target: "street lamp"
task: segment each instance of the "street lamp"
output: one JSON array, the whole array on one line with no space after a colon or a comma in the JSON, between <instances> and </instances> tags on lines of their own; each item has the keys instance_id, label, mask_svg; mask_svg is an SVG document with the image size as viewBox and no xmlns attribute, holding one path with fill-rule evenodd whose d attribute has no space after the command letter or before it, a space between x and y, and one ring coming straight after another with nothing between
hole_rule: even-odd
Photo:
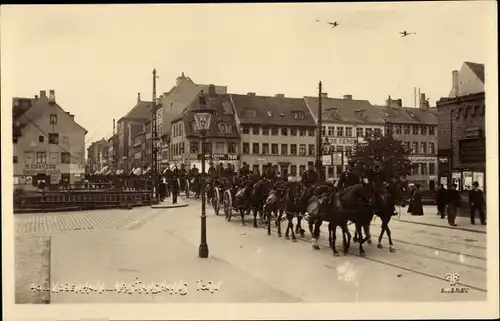
<instances>
[{"instance_id":1,"label":"street lamp","mask_svg":"<svg viewBox=\"0 0 500 321\"><path fill-rule=\"evenodd\" d=\"M316 147L317 145L316 158L316 169L318 173L320 176L320 180L323 181L324 177L322 169L322 141L323 143L322 136L322 83L320 80L319 84L318 101L318 127L317 142Z\"/></svg>"},{"instance_id":2,"label":"street lamp","mask_svg":"<svg viewBox=\"0 0 500 321\"><path fill-rule=\"evenodd\" d=\"M200 137L202 146L201 151L202 152L201 159L201 173L202 171L201 180L201 241L199 247L199 258L208 258L209 252L206 237L206 207L205 186L206 182L205 163L205 152L204 148L207 131L210 129L212 115L214 112L207 103L206 97L202 90L198 97L198 106L192 110L195 120L197 128L200 133Z\"/></svg>"}]
</instances>

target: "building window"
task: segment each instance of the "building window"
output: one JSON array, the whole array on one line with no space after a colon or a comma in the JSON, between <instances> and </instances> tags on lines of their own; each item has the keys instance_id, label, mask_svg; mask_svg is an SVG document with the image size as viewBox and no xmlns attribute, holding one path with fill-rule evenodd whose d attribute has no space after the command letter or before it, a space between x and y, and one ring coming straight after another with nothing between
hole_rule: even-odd
<instances>
[{"instance_id":1,"label":"building window","mask_svg":"<svg viewBox=\"0 0 500 321\"><path fill-rule=\"evenodd\" d=\"M39 164L46 164L47 162L47 156L46 152L37 152L36 155L36 163Z\"/></svg>"},{"instance_id":2,"label":"building window","mask_svg":"<svg viewBox=\"0 0 500 321\"><path fill-rule=\"evenodd\" d=\"M332 166L327 166L327 169L328 177L334 177L334 167Z\"/></svg>"},{"instance_id":3,"label":"building window","mask_svg":"<svg viewBox=\"0 0 500 321\"><path fill-rule=\"evenodd\" d=\"M365 136L367 137L371 137L372 135L372 128L366 128L365 131Z\"/></svg>"},{"instance_id":4,"label":"building window","mask_svg":"<svg viewBox=\"0 0 500 321\"><path fill-rule=\"evenodd\" d=\"M308 132L308 136L313 137L315 136L315 129L309 129Z\"/></svg>"},{"instance_id":5,"label":"building window","mask_svg":"<svg viewBox=\"0 0 500 321\"><path fill-rule=\"evenodd\" d=\"M321 135L324 136L326 135L326 126L322 126L321 129Z\"/></svg>"},{"instance_id":6,"label":"building window","mask_svg":"<svg viewBox=\"0 0 500 321\"><path fill-rule=\"evenodd\" d=\"M274 155L278 155L278 144L272 144L271 147L271 154Z\"/></svg>"},{"instance_id":7,"label":"building window","mask_svg":"<svg viewBox=\"0 0 500 321\"><path fill-rule=\"evenodd\" d=\"M25 152L24 155L24 163L27 164L33 164L34 159L33 158L33 152Z\"/></svg>"},{"instance_id":8,"label":"building window","mask_svg":"<svg viewBox=\"0 0 500 321\"><path fill-rule=\"evenodd\" d=\"M353 131L351 127L346 127L345 130L346 131L345 136L348 137L352 137L353 135Z\"/></svg>"},{"instance_id":9,"label":"building window","mask_svg":"<svg viewBox=\"0 0 500 321\"><path fill-rule=\"evenodd\" d=\"M198 128L195 121L191 121L190 123L192 132L197 132L198 130ZM177 126L175 126L174 129L174 137L178 136L177 135Z\"/></svg>"},{"instance_id":10,"label":"building window","mask_svg":"<svg viewBox=\"0 0 500 321\"><path fill-rule=\"evenodd\" d=\"M423 175L427 175L427 164L425 163L421 163L420 166L420 174Z\"/></svg>"},{"instance_id":11,"label":"building window","mask_svg":"<svg viewBox=\"0 0 500 321\"><path fill-rule=\"evenodd\" d=\"M49 133L49 144L59 144L59 134L57 133Z\"/></svg>"},{"instance_id":12,"label":"building window","mask_svg":"<svg viewBox=\"0 0 500 321\"><path fill-rule=\"evenodd\" d=\"M335 127L333 126L329 126L328 129L328 136L334 136L335 132L334 134Z\"/></svg>"},{"instance_id":13,"label":"building window","mask_svg":"<svg viewBox=\"0 0 500 321\"><path fill-rule=\"evenodd\" d=\"M292 128L291 130L290 128L290 135L293 136L297 136L297 129L296 128Z\"/></svg>"},{"instance_id":14,"label":"building window","mask_svg":"<svg viewBox=\"0 0 500 321\"><path fill-rule=\"evenodd\" d=\"M299 135L302 136L306 136L306 134L307 130L303 128L302 127L299 131Z\"/></svg>"},{"instance_id":15,"label":"building window","mask_svg":"<svg viewBox=\"0 0 500 321\"><path fill-rule=\"evenodd\" d=\"M71 158L71 156L69 152L62 152L61 155L61 163L64 164L70 164Z\"/></svg>"},{"instance_id":16,"label":"building window","mask_svg":"<svg viewBox=\"0 0 500 321\"><path fill-rule=\"evenodd\" d=\"M310 156L314 156L315 154L315 145L313 144L309 144L308 147L308 155Z\"/></svg>"},{"instance_id":17,"label":"building window","mask_svg":"<svg viewBox=\"0 0 500 321\"><path fill-rule=\"evenodd\" d=\"M269 128L267 127L263 127L262 130L262 135L269 135Z\"/></svg>"},{"instance_id":18,"label":"building window","mask_svg":"<svg viewBox=\"0 0 500 321\"><path fill-rule=\"evenodd\" d=\"M278 128L276 127L272 127L271 130L271 135L276 136L278 135Z\"/></svg>"},{"instance_id":19,"label":"building window","mask_svg":"<svg viewBox=\"0 0 500 321\"><path fill-rule=\"evenodd\" d=\"M295 144L291 144L290 147L290 154L296 156L297 154L297 145Z\"/></svg>"},{"instance_id":20,"label":"building window","mask_svg":"<svg viewBox=\"0 0 500 321\"><path fill-rule=\"evenodd\" d=\"M396 125L395 128L395 133L399 135L402 134L402 129L401 125Z\"/></svg>"},{"instance_id":21,"label":"building window","mask_svg":"<svg viewBox=\"0 0 500 321\"><path fill-rule=\"evenodd\" d=\"M267 143L263 143L262 146L262 154L267 155L269 154L269 144Z\"/></svg>"},{"instance_id":22,"label":"building window","mask_svg":"<svg viewBox=\"0 0 500 321\"><path fill-rule=\"evenodd\" d=\"M256 155L260 154L259 149L259 143L253 143L252 146L252 153Z\"/></svg>"},{"instance_id":23,"label":"building window","mask_svg":"<svg viewBox=\"0 0 500 321\"><path fill-rule=\"evenodd\" d=\"M418 142L413 142L412 145L411 153L414 154L418 153Z\"/></svg>"},{"instance_id":24,"label":"building window","mask_svg":"<svg viewBox=\"0 0 500 321\"><path fill-rule=\"evenodd\" d=\"M249 131L249 127L245 126L243 128L243 134L249 134L250 130Z\"/></svg>"},{"instance_id":25,"label":"building window","mask_svg":"<svg viewBox=\"0 0 500 321\"><path fill-rule=\"evenodd\" d=\"M342 167L344 166L340 165L336 165L335 168L336 166L336 176L339 177L341 176L342 172Z\"/></svg>"},{"instance_id":26,"label":"building window","mask_svg":"<svg viewBox=\"0 0 500 321\"><path fill-rule=\"evenodd\" d=\"M258 127L253 127L252 130L252 134L255 135L259 135L260 131L260 128Z\"/></svg>"},{"instance_id":27,"label":"building window","mask_svg":"<svg viewBox=\"0 0 500 321\"><path fill-rule=\"evenodd\" d=\"M347 156L353 155L352 154L353 151L352 146L345 146L345 151Z\"/></svg>"},{"instance_id":28,"label":"building window","mask_svg":"<svg viewBox=\"0 0 500 321\"><path fill-rule=\"evenodd\" d=\"M225 153L224 146L225 148L225 143L223 142L216 142L215 147L215 153Z\"/></svg>"},{"instance_id":29,"label":"building window","mask_svg":"<svg viewBox=\"0 0 500 321\"><path fill-rule=\"evenodd\" d=\"M195 141L197 142L190 142L190 153L197 154L199 151L199 142Z\"/></svg>"},{"instance_id":30,"label":"building window","mask_svg":"<svg viewBox=\"0 0 500 321\"><path fill-rule=\"evenodd\" d=\"M410 134L410 125L404 125L403 130L404 130L404 134Z\"/></svg>"},{"instance_id":31,"label":"building window","mask_svg":"<svg viewBox=\"0 0 500 321\"><path fill-rule=\"evenodd\" d=\"M418 135L419 133L419 126L417 125L412 125L412 134L414 135Z\"/></svg>"},{"instance_id":32,"label":"building window","mask_svg":"<svg viewBox=\"0 0 500 321\"><path fill-rule=\"evenodd\" d=\"M50 114L50 124L54 125L57 124L57 114Z\"/></svg>"},{"instance_id":33,"label":"building window","mask_svg":"<svg viewBox=\"0 0 500 321\"><path fill-rule=\"evenodd\" d=\"M363 128L356 128L356 137L363 137L364 133L363 132Z\"/></svg>"},{"instance_id":34,"label":"building window","mask_svg":"<svg viewBox=\"0 0 500 321\"><path fill-rule=\"evenodd\" d=\"M342 127L337 127L337 137L344 137L344 128Z\"/></svg>"},{"instance_id":35,"label":"building window","mask_svg":"<svg viewBox=\"0 0 500 321\"><path fill-rule=\"evenodd\" d=\"M288 155L288 145L286 144L281 144L281 155Z\"/></svg>"},{"instance_id":36,"label":"building window","mask_svg":"<svg viewBox=\"0 0 500 321\"><path fill-rule=\"evenodd\" d=\"M435 164L433 163L429 163L429 175L435 175L436 173L435 168Z\"/></svg>"},{"instance_id":37,"label":"building window","mask_svg":"<svg viewBox=\"0 0 500 321\"><path fill-rule=\"evenodd\" d=\"M299 168L299 175L302 176L306 169L306 166L304 165L300 165Z\"/></svg>"},{"instance_id":38,"label":"building window","mask_svg":"<svg viewBox=\"0 0 500 321\"><path fill-rule=\"evenodd\" d=\"M426 125L422 125L421 128L421 135L427 135L428 130L428 126Z\"/></svg>"},{"instance_id":39,"label":"building window","mask_svg":"<svg viewBox=\"0 0 500 321\"><path fill-rule=\"evenodd\" d=\"M44 136L39 136L38 138L40 143L44 142Z\"/></svg>"},{"instance_id":40,"label":"building window","mask_svg":"<svg viewBox=\"0 0 500 321\"><path fill-rule=\"evenodd\" d=\"M434 155L435 153L435 143L431 142L429 142L429 153L430 155Z\"/></svg>"},{"instance_id":41,"label":"building window","mask_svg":"<svg viewBox=\"0 0 500 321\"><path fill-rule=\"evenodd\" d=\"M17 156L13 156L13 163L16 164L18 163L18 157Z\"/></svg>"},{"instance_id":42,"label":"building window","mask_svg":"<svg viewBox=\"0 0 500 321\"><path fill-rule=\"evenodd\" d=\"M290 168L290 176L292 177L296 177L297 175L297 165L291 165Z\"/></svg>"},{"instance_id":43,"label":"building window","mask_svg":"<svg viewBox=\"0 0 500 321\"><path fill-rule=\"evenodd\" d=\"M288 134L288 128L281 128L281 135L283 136L287 136Z\"/></svg>"},{"instance_id":44,"label":"building window","mask_svg":"<svg viewBox=\"0 0 500 321\"><path fill-rule=\"evenodd\" d=\"M249 143L243 143L243 154L249 154L250 152L249 147Z\"/></svg>"},{"instance_id":45,"label":"building window","mask_svg":"<svg viewBox=\"0 0 500 321\"><path fill-rule=\"evenodd\" d=\"M304 119L304 112L300 111L295 111L297 112L292 112L293 119L296 120L300 120Z\"/></svg>"},{"instance_id":46,"label":"building window","mask_svg":"<svg viewBox=\"0 0 500 321\"><path fill-rule=\"evenodd\" d=\"M429 126L429 135L436 135L436 126Z\"/></svg>"},{"instance_id":47,"label":"building window","mask_svg":"<svg viewBox=\"0 0 500 321\"><path fill-rule=\"evenodd\" d=\"M232 153L233 154L237 153L236 148L236 143L227 143L228 153Z\"/></svg>"},{"instance_id":48,"label":"building window","mask_svg":"<svg viewBox=\"0 0 500 321\"><path fill-rule=\"evenodd\" d=\"M421 142L421 154L426 154L427 152L427 143L425 142Z\"/></svg>"},{"instance_id":49,"label":"building window","mask_svg":"<svg viewBox=\"0 0 500 321\"><path fill-rule=\"evenodd\" d=\"M304 144L300 144L299 147L299 155L302 156L306 156L306 145Z\"/></svg>"}]
</instances>

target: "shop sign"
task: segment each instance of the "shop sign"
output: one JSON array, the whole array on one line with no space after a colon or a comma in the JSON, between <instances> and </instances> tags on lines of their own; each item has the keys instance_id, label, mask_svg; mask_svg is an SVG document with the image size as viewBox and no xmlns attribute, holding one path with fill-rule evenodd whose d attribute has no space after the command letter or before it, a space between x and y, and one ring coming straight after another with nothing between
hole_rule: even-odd
<instances>
[{"instance_id":1,"label":"shop sign","mask_svg":"<svg viewBox=\"0 0 500 321\"><path fill-rule=\"evenodd\" d=\"M434 163L438 160L437 159L436 157L428 156L409 156L409 160L413 163Z\"/></svg>"},{"instance_id":2,"label":"shop sign","mask_svg":"<svg viewBox=\"0 0 500 321\"><path fill-rule=\"evenodd\" d=\"M329 137L325 138L325 143L331 145L337 145L348 146L352 146L356 144L356 138L327 138Z\"/></svg>"},{"instance_id":3,"label":"shop sign","mask_svg":"<svg viewBox=\"0 0 500 321\"><path fill-rule=\"evenodd\" d=\"M52 164L26 164L22 172L26 175L47 174L47 175L58 174L60 173L60 170L56 165Z\"/></svg>"},{"instance_id":4,"label":"shop sign","mask_svg":"<svg viewBox=\"0 0 500 321\"><path fill-rule=\"evenodd\" d=\"M323 155L322 158L322 165L325 166L330 166L332 163L332 156L330 155Z\"/></svg>"},{"instance_id":5,"label":"shop sign","mask_svg":"<svg viewBox=\"0 0 500 321\"><path fill-rule=\"evenodd\" d=\"M240 159L240 155L238 154L225 154L216 153L212 154L205 154L205 159L211 159L215 161L218 160L223 160L236 161ZM197 157L198 161L202 159L202 154L198 154Z\"/></svg>"}]
</instances>

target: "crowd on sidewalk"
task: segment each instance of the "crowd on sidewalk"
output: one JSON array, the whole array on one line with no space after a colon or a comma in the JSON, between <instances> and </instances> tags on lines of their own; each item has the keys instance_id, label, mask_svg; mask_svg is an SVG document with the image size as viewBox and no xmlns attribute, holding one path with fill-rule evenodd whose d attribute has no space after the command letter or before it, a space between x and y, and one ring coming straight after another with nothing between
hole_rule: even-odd
<instances>
[{"instance_id":1,"label":"crowd on sidewalk","mask_svg":"<svg viewBox=\"0 0 500 321\"><path fill-rule=\"evenodd\" d=\"M446 189L442 184L436 192L437 215L440 215L441 219L447 218L449 225L454 227L458 225L455 222L458 211L462 208L464 208L462 198L456 184L453 184ZM486 206L484 193L481 189L480 191L478 182L474 182L472 185L472 189L468 192L468 205L470 212L470 221L472 225L476 225L476 211L482 225L486 225ZM412 186L410 205L407 212L412 215L417 216L424 215L422 200L419 185L418 184Z\"/></svg>"}]
</instances>

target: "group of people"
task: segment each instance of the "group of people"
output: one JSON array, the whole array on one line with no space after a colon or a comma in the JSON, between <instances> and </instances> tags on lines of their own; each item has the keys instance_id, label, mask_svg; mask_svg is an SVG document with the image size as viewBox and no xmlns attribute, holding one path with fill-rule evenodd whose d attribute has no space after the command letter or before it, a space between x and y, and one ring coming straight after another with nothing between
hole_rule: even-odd
<instances>
[{"instance_id":1,"label":"group of people","mask_svg":"<svg viewBox=\"0 0 500 321\"><path fill-rule=\"evenodd\" d=\"M443 184L440 186L436 194L436 201L438 213L443 220L446 215L450 226L458 226L455 222L458 210L462 203L462 198L460 193L457 189L457 184L451 184L446 190ZM468 199L470 210L470 220L471 224L475 225L476 212L477 212L482 225L486 225L485 199L483 191L479 189L479 184L477 181L472 183L472 189L468 191Z\"/></svg>"}]
</instances>

